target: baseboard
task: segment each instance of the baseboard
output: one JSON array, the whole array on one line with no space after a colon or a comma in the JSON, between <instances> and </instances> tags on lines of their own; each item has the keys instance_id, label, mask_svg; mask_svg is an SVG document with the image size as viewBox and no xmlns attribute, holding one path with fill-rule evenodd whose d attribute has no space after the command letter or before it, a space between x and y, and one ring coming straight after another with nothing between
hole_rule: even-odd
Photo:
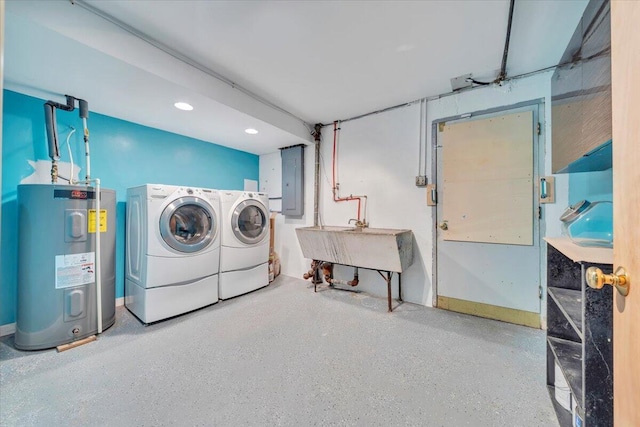
<instances>
[{"instance_id":1,"label":"baseboard","mask_svg":"<svg viewBox=\"0 0 640 427\"><path fill-rule=\"evenodd\" d=\"M541 315L537 313L514 309L487 304L447 297L442 296L438 296L438 308L476 316L486 318L492 319L539 329L541 328Z\"/></svg>"},{"instance_id":2,"label":"baseboard","mask_svg":"<svg viewBox=\"0 0 640 427\"><path fill-rule=\"evenodd\" d=\"M541 318L541 329L546 331L548 329L547 318L548 317L544 316L542 317Z\"/></svg>"},{"instance_id":3,"label":"baseboard","mask_svg":"<svg viewBox=\"0 0 640 427\"><path fill-rule=\"evenodd\" d=\"M9 335L14 334L16 329L16 324L15 322L10 324L0 325L0 337L6 336Z\"/></svg>"},{"instance_id":4,"label":"baseboard","mask_svg":"<svg viewBox=\"0 0 640 427\"><path fill-rule=\"evenodd\" d=\"M9 335L14 334L16 329L16 322L8 324L2 325L0 325L0 337L1 337ZM119 297L121 298L116 298L115 303L116 307L119 306L123 306L124 304L124 297Z\"/></svg>"}]
</instances>

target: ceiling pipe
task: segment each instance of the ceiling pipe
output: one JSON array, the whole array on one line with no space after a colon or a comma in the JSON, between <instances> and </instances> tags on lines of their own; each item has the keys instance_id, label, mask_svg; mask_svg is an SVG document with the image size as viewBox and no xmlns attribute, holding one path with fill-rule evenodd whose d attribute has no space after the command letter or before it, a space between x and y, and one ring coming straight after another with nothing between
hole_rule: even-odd
<instances>
[{"instance_id":1,"label":"ceiling pipe","mask_svg":"<svg viewBox=\"0 0 640 427\"><path fill-rule=\"evenodd\" d=\"M510 0L510 4L508 21L506 37L501 66L500 73L494 83L500 83L506 79L506 70L510 40L512 25L514 8L515 0Z\"/></svg>"},{"instance_id":2,"label":"ceiling pipe","mask_svg":"<svg viewBox=\"0 0 640 427\"><path fill-rule=\"evenodd\" d=\"M427 102L458 94L463 91L472 90L484 87L493 83L499 84L505 81L526 77L557 68L558 67L572 63L573 61L558 64L507 78L506 69L512 26L515 0L510 0L510 4L507 31L501 67L498 77L492 82L480 82L473 80L471 81L478 85L460 90L452 91L438 95L430 96L399 104L378 110L362 114L338 121L342 122L346 122L362 118L413 105L418 102ZM327 126L327 124L321 126Z\"/></svg>"}]
</instances>

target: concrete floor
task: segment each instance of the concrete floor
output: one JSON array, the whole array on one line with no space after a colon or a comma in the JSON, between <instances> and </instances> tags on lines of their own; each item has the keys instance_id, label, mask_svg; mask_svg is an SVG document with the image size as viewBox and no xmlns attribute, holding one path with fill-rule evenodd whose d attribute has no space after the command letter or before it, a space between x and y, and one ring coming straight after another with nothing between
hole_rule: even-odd
<instances>
[{"instance_id":1,"label":"concrete floor","mask_svg":"<svg viewBox=\"0 0 640 427\"><path fill-rule=\"evenodd\" d=\"M13 336L0 339L0 426L62 425L71 426L218 426L325 425L390 426L401 425L448 426L558 426L545 384L545 337L542 331L404 303L391 314L386 312L386 300L361 294L325 289L315 295L309 282L282 276L265 289L173 319L145 327L124 308L118 308L116 324L94 342L66 352L47 351L23 352L13 349Z\"/></svg>"}]
</instances>

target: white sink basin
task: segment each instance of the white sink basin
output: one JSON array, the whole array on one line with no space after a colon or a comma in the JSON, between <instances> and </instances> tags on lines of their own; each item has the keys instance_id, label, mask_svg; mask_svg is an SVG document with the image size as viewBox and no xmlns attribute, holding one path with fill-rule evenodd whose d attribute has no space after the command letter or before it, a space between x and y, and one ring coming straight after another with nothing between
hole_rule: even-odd
<instances>
[{"instance_id":1,"label":"white sink basin","mask_svg":"<svg viewBox=\"0 0 640 427\"><path fill-rule=\"evenodd\" d=\"M413 263L413 235L410 229L361 228L334 226L298 227L296 232L303 254L305 258L345 265L384 271L402 272Z\"/></svg>"}]
</instances>

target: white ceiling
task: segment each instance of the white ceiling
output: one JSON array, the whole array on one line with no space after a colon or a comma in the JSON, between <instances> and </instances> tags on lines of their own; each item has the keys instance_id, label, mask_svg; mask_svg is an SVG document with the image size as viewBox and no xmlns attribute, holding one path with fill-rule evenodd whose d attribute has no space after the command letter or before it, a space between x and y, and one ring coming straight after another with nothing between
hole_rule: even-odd
<instances>
[{"instance_id":1,"label":"white ceiling","mask_svg":"<svg viewBox=\"0 0 640 427\"><path fill-rule=\"evenodd\" d=\"M451 90L450 78L471 72L477 80L494 80L501 63L509 5L509 0L417 1L107 1L89 0L90 5L310 123L343 119ZM9 1L6 5L6 86L30 93L71 94L89 100L90 110L258 154L272 152L280 147L309 141L309 132L300 120L274 109L202 71L197 70L142 41L113 24L68 1ZM516 0L507 74L513 76L553 65L559 60L588 0ZM186 99L196 107L192 113L179 112L171 105L178 99ZM254 127L261 132L253 138L241 132L247 127Z\"/></svg>"}]
</instances>

